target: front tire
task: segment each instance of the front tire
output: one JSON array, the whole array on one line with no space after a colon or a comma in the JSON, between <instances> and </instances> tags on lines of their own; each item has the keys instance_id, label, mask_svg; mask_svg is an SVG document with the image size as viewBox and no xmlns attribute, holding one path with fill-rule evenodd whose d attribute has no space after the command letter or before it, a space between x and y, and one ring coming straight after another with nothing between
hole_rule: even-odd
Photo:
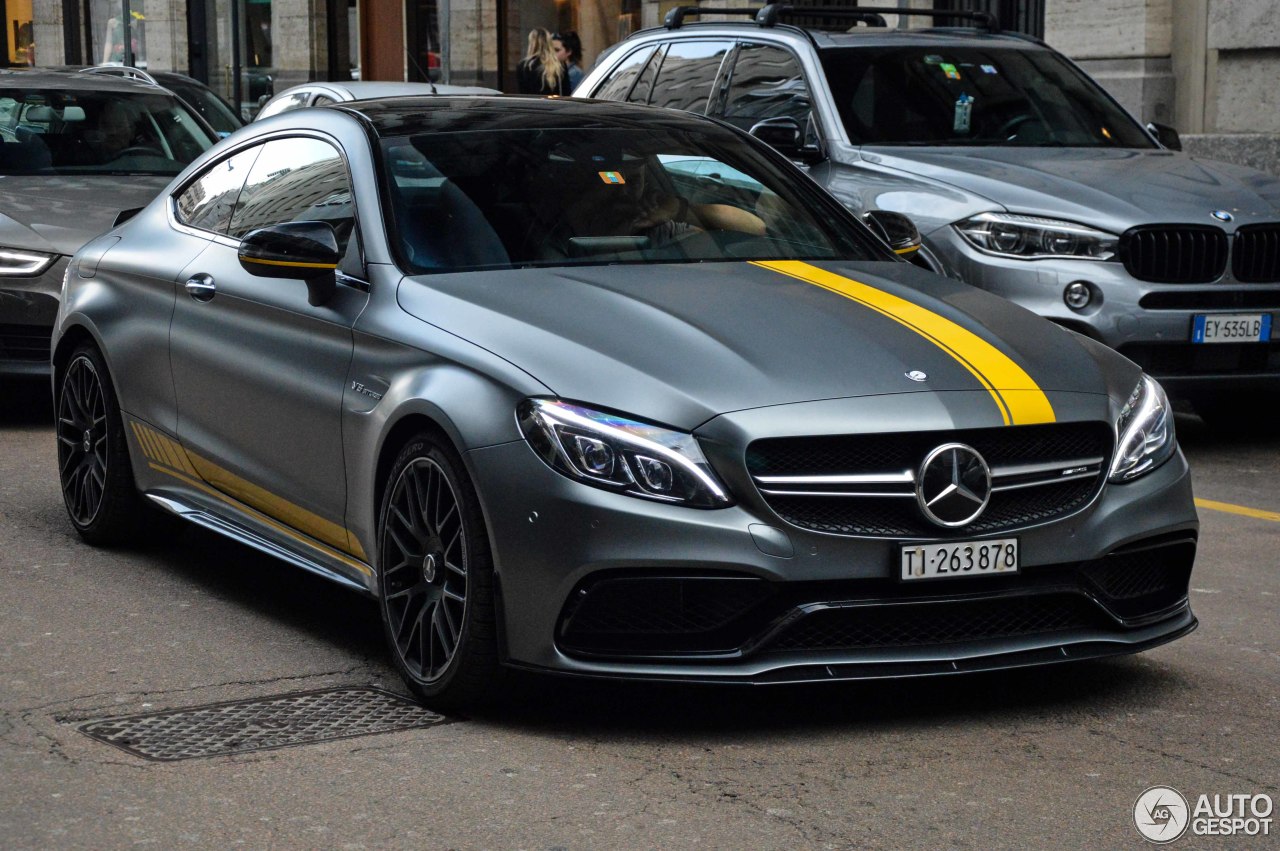
<instances>
[{"instance_id":1,"label":"front tire","mask_svg":"<svg viewBox=\"0 0 1280 851\"><path fill-rule=\"evenodd\" d=\"M487 535L477 497L464 468L453 449L431 434L421 433L408 442L394 461L383 497L379 520L378 573L379 598L386 639L396 668L412 692L426 705L446 711L476 708L497 692L499 682L492 563Z\"/></svg>"},{"instance_id":2,"label":"front tire","mask_svg":"<svg viewBox=\"0 0 1280 851\"><path fill-rule=\"evenodd\" d=\"M137 539L146 509L135 483L119 405L104 359L96 347L86 343L74 350L60 374L57 398L57 423L58 459L61 487L68 515L75 529L86 542L100 546L120 545Z\"/></svg>"}]
</instances>

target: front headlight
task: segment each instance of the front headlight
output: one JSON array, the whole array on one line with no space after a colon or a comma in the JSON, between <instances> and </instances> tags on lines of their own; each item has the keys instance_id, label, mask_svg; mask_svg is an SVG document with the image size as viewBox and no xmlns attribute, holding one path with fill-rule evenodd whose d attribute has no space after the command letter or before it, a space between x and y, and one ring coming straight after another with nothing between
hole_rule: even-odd
<instances>
[{"instance_id":1,"label":"front headlight","mask_svg":"<svg viewBox=\"0 0 1280 851\"><path fill-rule=\"evenodd\" d=\"M1126 482L1151 472L1170 457L1176 448L1173 414L1166 395L1159 383L1147 375L1143 375L1116 421L1117 449L1109 476L1110 482Z\"/></svg>"},{"instance_id":2,"label":"front headlight","mask_svg":"<svg viewBox=\"0 0 1280 851\"><path fill-rule=\"evenodd\" d=\"M723 508L733 502L717 479L693 435L552 399L529 399L520 404L517 414L521 429L535 451L552 469L585 484L638 497L702 508Z\"/></svg>"},{"instance_id":3,"label":"front headlight","mask_svg":"<svg viewBox=\"0 0 1280 851\"><path fill-rule=\"evenodd\" d=\"M0 276L31 277L41 274L56 260L57 255L31 251L26 249L0 247Z\"/></svg>"},{"instance_id":4,"label":"front headlight","mask_svg":"<svg viewBox=\"0 0 1280 851\"><path fill-rule=\"evenodd\" d=\"M1115 258L1118 250L1118 236L1075 223L1032 216L989 212L980 214L954 224L955 228L968 242L984 252L1000 256L1021 259L1068 258L1098 260L1110 260Z\"/></svg>"}]
</instances>

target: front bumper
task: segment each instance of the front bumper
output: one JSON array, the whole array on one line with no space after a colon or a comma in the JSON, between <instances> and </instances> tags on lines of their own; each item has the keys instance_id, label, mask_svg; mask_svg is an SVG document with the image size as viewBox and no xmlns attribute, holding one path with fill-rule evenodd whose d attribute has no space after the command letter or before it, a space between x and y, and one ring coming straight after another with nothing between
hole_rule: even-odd
<instances>
[{"instance_id":1,"label":"front bumper","mask_svg":"<svg viewBox=\"0 0 1280 851\"><path fill-rule=\"evenodd\" d=\"M1194 395L1197 390L1234 391L1280 391L1280 332L1274 332L1270 343L1193 344L1191 340L1194 317L1201 314L1271 313L1274 328L1280 326L1280 284L1244 284L1234 280L1229 269L1221 280L1207 284L1163 284L1140 281L1130 276L1121 263L1058 259L1022 261L983 254L963 240L949 225L929 234L926 241L964 281L1000 295L1044 317L1092 337L1133 360L1174 395ZM1078 311L1067 306L1063 296L1067 285L1078 281L1086 283L1094 294L1090 303Z\"/></svg>"},{"instance_id":2,"label":"front bumper","mask_svg":"<svg viewBox=\"0 0 1280 851\"><path fill-rule=\"evenodd\" d=\"M0 277L0 376L49 376L51 352L50 346L51 336L57 313L62 281L69 258L60 256L57 261L41 274L34 277Z\"/></svg>"},{"instance_id":3,"label":"front bumper","mask_svg":"<svg viewBox=\"0 0 1280 851\"><path fill-rule=\"evenodd\" d=\"M1186 598L1197 527L1187 464L1180 453L1152 474L1130 484L1108 486L1089 507L1060 521L1018 531L1023 569L1017 577L942 580L917 586L893 580L898 542L809 532L789 525L752 500L714 512L687 509L605 492L573 482L548 469L522 441L473 451L468 458L485 511L495 560L505 659L513 665L587 676L634 679L759 683L923 675L1022 666L1140 651L1186 634L1197 625ZM1131 571L1119 562L1155 543L1164 547Z\"/></svg>"}]
</instances>

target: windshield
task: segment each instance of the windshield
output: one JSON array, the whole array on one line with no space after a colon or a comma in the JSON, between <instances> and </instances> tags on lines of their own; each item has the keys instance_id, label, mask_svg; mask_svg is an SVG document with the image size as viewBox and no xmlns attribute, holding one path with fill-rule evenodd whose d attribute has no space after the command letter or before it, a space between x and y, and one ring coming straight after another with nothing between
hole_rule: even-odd
<instances>
[{"instance_id":1,"label":"windshield","mask_svg":"<svg viewBox=\"0 0 1280 851\"><path fill-rule=\"evenodd\" d=\"M176 175L198 155L216 143L180 101L169 94L121 92L70 92L63 90L0 90L0 140L4 147L0 159L0 175L52 174L65 175L111 174Z\"/></svg>"},{"instance_id":2,"label":"windshield","mask_svg":"<svg viewBox=\"0 0 1280 851\"><path fill-rule=\"evenodd\" d=\"M384 139L382 144L398 246L409 269L418 273L480 268L765 259L886 259L873 238L795 172L779 168L731 131L712 126L695 133L672 129L590 128L448 132Z\"/></svg>"},{"instance_id":3,"label":"windshield","mask_svg":"<svg viewBox=\"0 0 1280 851\"><path fill-rule=\"evenodd\" d=\"M950 47L924 46L824 50L820 56L849 139L857 145L988 146L1041 146L1151 148L1156 146L1135 122L1084 75L1051 50L999 47Z\"/></svg>"}]
</instances>

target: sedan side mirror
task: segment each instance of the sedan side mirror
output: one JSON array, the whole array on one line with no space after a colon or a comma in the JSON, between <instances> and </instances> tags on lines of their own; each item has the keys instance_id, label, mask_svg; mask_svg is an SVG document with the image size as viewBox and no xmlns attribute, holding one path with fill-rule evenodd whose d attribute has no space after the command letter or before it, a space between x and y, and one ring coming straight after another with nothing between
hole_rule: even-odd
<instances>
[{"instance_id":1,"label":"sedan side mirror","mask_svg":"<svg viewBox=\"0 0 1280 851\"><path fill-rule=\"evenodd\" d=\"M1156 139L1161 146L1167 149L1181 152L1182 148L1178 132L1173 127L1166 125L1152 122L1147 124L1146 128Z\"/></svg>"},{"instance_id":2,"label":"sedan side mirror","mask_svg":"<svg viewBox=\"0 0 1280 851\"><path fill-rule=\"evenodd\" d=\"M243 238L238 253L239 264L250 274L261 277L285 278L305 281L308 288L308 300L311 305L318 306L328 301L336 290L336 269L341 258L335 231L329 223L317 221L284 223L252 231Z\"/></svg>"},{"instance_id":3,"label":"sedan side mirror","mask_svg":"<svg viewBox=\"0 0 1280 851\"><path fill-rule=\"evenodd\" d=\"M899 256L913 255L921 246L921 237L917 228L912 220L903 214L882 210L871 210L862 215L863 222Z\"/></svg>"}]
</instances>

